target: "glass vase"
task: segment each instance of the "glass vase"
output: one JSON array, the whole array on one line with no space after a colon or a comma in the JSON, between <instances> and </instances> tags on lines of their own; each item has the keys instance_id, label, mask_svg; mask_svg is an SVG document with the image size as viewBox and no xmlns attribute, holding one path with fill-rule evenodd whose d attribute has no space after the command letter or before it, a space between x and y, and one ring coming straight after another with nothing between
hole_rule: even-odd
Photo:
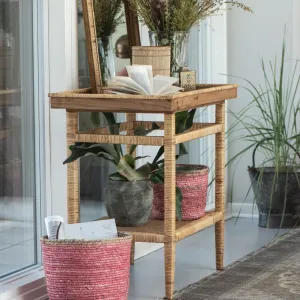
<instances>
[{"instance_id":1,"label":"glass vase","mask_svg":"<svg viewBox=\"0 0 300 300\"><path fill-rule=\"evenodd\" d=\"M107 86L108 84L112 79L115 75L115 65L113 47L112 40L112 36L107 36L109 37L102 37L98 38L98 43L99 55L101 67L102 82L103 86Z\"/></svg>"},{"instance_id":2,"label":"glass vase","mask_svg":"<svg viewBox=\"0 0 300 300\"><path fill-rule=\"evenodd\" d=\"M171 75L177 77L179 76L179 72L181 67L187 66L187 48L189 37L189 32L182 31L174 32L157 32L149 31L150 46L171 46Z\"/></svg>"}]
</instances>

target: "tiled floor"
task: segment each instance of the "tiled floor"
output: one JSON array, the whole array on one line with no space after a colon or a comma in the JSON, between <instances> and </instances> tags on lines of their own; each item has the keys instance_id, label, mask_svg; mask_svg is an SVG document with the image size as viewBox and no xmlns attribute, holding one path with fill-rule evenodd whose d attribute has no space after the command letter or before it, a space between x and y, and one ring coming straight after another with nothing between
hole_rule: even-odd
<instances>
[{"instance_id":1,"label":"tiled floor","mask_svg":"<svg viewBox=\"0 0 300 300\"><path fill-rule=\"evenodd\" d=\"M32 222L22 222L14 221L0 220L0 278L5 275L11 273L29 266L34 264L35 260L34 231Z\"/></svg>"},{"instance_id":2,"label":"tiled floor","mask_svg":"<svg viewBox=\"0 0 300 300\"><path fill-rule=\"evenodd\" d=\"M214 234L214 226L196 234L178 243L176 253L176 268L175 289L178 290L207 276L215 272ZM225 257L225 266L241 258L247 254L271 242L277 234L280 235L288 231L286 230L276 230L260 228L257 225L257 219L244 219L240 218L236 223L236 219L231 219L226 222ZM129 300L153 300L164 296L164 263L163 248L136 261L134 266L131 269Z\"/></svg>"}]
</instances>

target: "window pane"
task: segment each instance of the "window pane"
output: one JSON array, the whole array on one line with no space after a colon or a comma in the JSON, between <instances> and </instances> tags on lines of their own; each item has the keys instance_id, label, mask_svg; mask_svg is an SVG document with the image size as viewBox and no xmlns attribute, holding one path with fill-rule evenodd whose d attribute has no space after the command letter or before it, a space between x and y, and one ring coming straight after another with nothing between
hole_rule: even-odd
<instances>
[{"instance_id":1,"label":"window pane","mask_svg":"<svg viewBox=\"0 0 300 300\"><path fill-rule=\"evenodd\" d=\"M35 200L34 123L34 101L33 68L34 64L33 55L33 0L0 0L0 278L4 276L36 264L36 235Z\"/></svg>"}]
</instances>

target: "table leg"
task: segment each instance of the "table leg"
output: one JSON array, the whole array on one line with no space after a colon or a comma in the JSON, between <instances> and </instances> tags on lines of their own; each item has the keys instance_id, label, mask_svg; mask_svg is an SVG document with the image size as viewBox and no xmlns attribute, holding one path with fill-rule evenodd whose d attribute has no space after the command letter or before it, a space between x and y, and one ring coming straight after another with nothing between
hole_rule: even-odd
<instances>
[{"instance_id":1,"label":"table leg","mask_svg":"<svg viewBox=\"0 0 300 300\"><path fill-rule=\"evenodd\" d=\"M130 261L131 265L134 265L135 259L134 260L135 256L135 243L134 239L132 239L131 250L131 256Z\"/></svg>"},{"instance_id":2,"label":"table leg","mask_svg":"<svg viewBox=\"0 0 300 300\"><path fill-rule=\"evenodd\" d=\"M70 224L79 223L79 203L80 205L79 198L79 164L77 160L75 162L67 164L67 174L68 188L67 195L68 199L67 203L68 215L68 223ZM76 142L76 135L78 128L78 113L74 112L67 112L67 138L68 156L70 153L69 146Z\"/></svg>"},{"instance_id":3,"label":"table leg","mask_svg":"<svg viewBox=\"0 0 300 300\"><path fill-rule=\"evenodd\" d=\"M216 150L215 169L216 167L215 176L215 204L217 212L222 212L223 216L222 220L215 224L215 229L216 258L216 266L217 270L222 270L224 266L224 231L225 195L225 186L224 182L225 168L225 134L224 130L220 133L216 133ZM216 124L225 124L225 103L216 105Z\"/></svg>"},{"instance_id":4,"label":"table leg","mask_svg":"<svg viewBox=\"0 0 300 300\"><path fill-rule=\"evenodd\" d=\"M164 219L164 240L165 262L165 283L166 299L173 299L174 291L175 267L175 248L176 246L175 241L176 219L176 196L175 191L176 185L175 180L176 172L175 157L176 153L175 136L175 114L165 114L165 124L164 157L165 161L164 172Z\"/></svg>"},{"instance_id":5,"label":"table leg","mask_svg":"<svg viewBox=\"0 0 300 300\"><path fill-rule=\"evenodd\" d=\"M126 121L129 122L135 122L136 120L136 113L127 113L126 116ZM132 145L127 145L126 148L126 152L129 153L131 146ZM136 151L134 151L133 156L137 155L136 154ZM128 135L131 135L127 133L125 133Z\"/></svg>"}]
</instances>

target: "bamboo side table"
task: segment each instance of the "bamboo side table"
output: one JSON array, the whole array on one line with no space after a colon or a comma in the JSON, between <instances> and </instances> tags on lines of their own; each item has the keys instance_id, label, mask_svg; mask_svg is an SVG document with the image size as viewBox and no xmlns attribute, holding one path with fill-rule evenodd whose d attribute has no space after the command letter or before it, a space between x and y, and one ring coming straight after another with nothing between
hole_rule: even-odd
<instances>
[{"instance_id":1,"label":"bamboo side table","mask_svg":"<svg viewBox=\"0 0 300 300\"><path fill-rule=\"evenodd\" d=\"M174 294L175 260L175 250L176 242L201 230L215 224L216 262L216 268L219 270L223 269L224 239L224 202L225 194L224 190L225 148L225 100L236 98L237 94L237 85L198 85L196 91L186 92L170 96L146 96L91 94L91 89L85 89L54 94L50 94L52 108L67 110L67 142L68 146L76 142L82 142L149 145L165 147L165 184L164 188L165 198L165 220L151 220L141 227L121 227L117 229L132 234L134 242L143 242L164 243L165 267L165 290L167 299L172 299ZM175 188L176 165L175 156L177 144L214 134L216 135L215 190L215 211L207 213L203 218L191 221L176 221ZM142 123L133 120L121 124L121 130L126 131L126 135L110 135L106 127L88 132L78 132L78 115L79 111L119 112L132 113L164 113L164 122L158 123L164 131L164 136L132 136L134 129ZM216 119L214 123L197 123L187 132L175 135L175 112L216 104ZM68 165L68 223L79 223L79 192L78 161ZM142 122L147 129L151 127L152 122ZM134 247L131 253L134 254Z\"/></svg>"}]
</instances>

